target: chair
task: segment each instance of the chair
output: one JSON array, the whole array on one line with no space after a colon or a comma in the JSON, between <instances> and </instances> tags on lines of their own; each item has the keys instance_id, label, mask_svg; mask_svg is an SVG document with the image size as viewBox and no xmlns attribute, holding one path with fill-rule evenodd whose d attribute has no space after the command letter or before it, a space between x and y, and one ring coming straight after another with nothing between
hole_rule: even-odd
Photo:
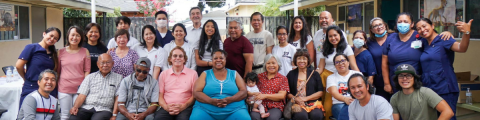
<instances>
[{"instance_id":1,"label":"chair","mask_svg":"<svg viewBox=\"0 0 480 120\"><path fill-rule=\"evenodd\" d=\"M14 70L14 66L6 66L2 67L2 69L5 75L6 75L7 69L9 68L13 71Z\"/></svg>"}]
</instances>

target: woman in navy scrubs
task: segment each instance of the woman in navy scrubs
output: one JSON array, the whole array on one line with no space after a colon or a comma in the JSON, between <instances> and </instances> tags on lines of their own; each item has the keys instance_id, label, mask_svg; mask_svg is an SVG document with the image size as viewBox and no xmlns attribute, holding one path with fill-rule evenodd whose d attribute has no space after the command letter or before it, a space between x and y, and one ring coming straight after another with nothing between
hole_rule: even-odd
<instances>
[{"instance_id":1,"label":"woman in navy scrubs","mask_svg":"<svg viewBox=\"0 0 480 120\"><path fill-rule=\"evenodd\" d=\"M421 18L416 24L416 29L419 35L425 39L422 39L424 52L421 55L420 60L423 73L421 77L422 77L422 82L424 86L430 88L442 97L451 107L454 113L456 113L456 105L458 98L459 94L459 90L455 73L453 69L454 52L460 52L462 53L467 51L470 39L470 28L473 20L471 20L467 23L458 21L455 25L459 31L463 34L461 42L457 42L452 38L445 41L441 39L442 36L438 34L434 31L434 26L430 20L426 18ZM455 114L450 120L456 120Z\"/></svg>"},{"instance_id":2,"label":"woman in navy scrubs","mask_svg":"<svg viewBox=\"0 0 480 120\"><path fill-rule=\"evenodd\" d=\"M371 54L367 49L368 48L366 44L365 44L367 36L365 32L361 30L358 30L353 33L353 40L354 46L353 50L358 68L363 75L367 77L369 83L373 85L374 77L377 73L377 72L373 58Z\"/></svg>"},{"instance_id":3,"label":"woman in navy scrubs","mask_svg":"<svg viewBox=\"0 0 480 120\"><path fill-rule=\"evenodd\" d=\"M394 84L393 79L395 69L398 65L403 64L409 64L413 66L417 70L417 74L421 74L420 61L420 57L423 51L422 40L418 40L414 37L419 33L413 29L414 25L412 16L408 13L400 13L397 17L397 22L396 31L398 31L398 34L393 34L387 37L388 40L384 43L383 47L382 64L382 72L384 80L384 90L389 93L392 94L397 91L393 86ZM447 38L451 38L451 33L447 32L443 36Z\"/></svg>"},{"instance_id":4,"label":"woman in navy scrubs","mask_svg":"<svg viewBox=\"0 0 480 120\"><path fill-rule=\"evenodd\" d=\"M375 89L375 94L383 97L387 100L389 101L391 96L391 94L385 91L384 88L384 83L382 73L381 75L382 69L382 58L383 44L387 41L387 37L394 34L398 34L393 31L389 31L388 23L387 25L381 18L377 17L373 18L370 22L370 33L369 31L370 37L366 42L367 48L371 54L373 58L373 62L374 61L377 74L374 76L373 85L373 86L378 89Z\"/></svg>"},{"instance_id":5,"label":"woman in navy scrubs","mask_svg":"<svg viewBox=\"0 0 480 120\"><path fill-rule=\"evenodd\" d=\"M46 69L50 69L56 71L58 66L58 60L57 56L58 56L56 49L54 45L59 40L61 36L61 31L57 28L51 27L45 30L43 34L43 38L41 42L32 44L26 45L24 49L21 53L16 63L16 68L20 76L23 78L24 82L22 89L20 104L21 105L25 97L30 93L38 89L38 85L37 82L39 78L39 74ZM56 87L50 94L57 98L58 91ZM26 72L23 65L26 65L27 70Z\"/></svg>"}]
</instances>

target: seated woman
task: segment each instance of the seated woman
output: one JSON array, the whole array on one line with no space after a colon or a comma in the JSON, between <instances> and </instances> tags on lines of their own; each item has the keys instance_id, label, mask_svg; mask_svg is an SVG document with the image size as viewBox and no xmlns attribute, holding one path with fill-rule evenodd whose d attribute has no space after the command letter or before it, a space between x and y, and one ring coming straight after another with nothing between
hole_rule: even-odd
<instances>
[{"instance_id":1,"label":"seated woman","mask_svg":"<svg viewBox=\"0 0 480 120\"><path fill-rule=\"evenodd\" d=\"M332 96L332 102L333 104L331 108L333 116L338 120L348 120L348 106L354 100L347 91L348 91L348 87L347 84L348 80L352 74L358 73L361 74L360 72L352 70L349 70L349 65L350 63L348 57L344 54L338 54L333 57L333 62L337 71L333 74L327 77L327 92L331 94Z\"/></svg>"},{"instance_id":2,"label":"seated woman","mask_svg":"<svg viewBox=\"0 0 480 120\"><path fill-rule=\"evenodd\" d=\"M315 70L306 66L310 63L310 58L309 54L305 51L299 50L293 57L294 65L298 67L289 72L286 77L288 78L289 87L291 91L287 96L290 99L294 99L295 103L302 107L302 112L295 112L292 117L292 119L297 120L305 120L309 119L314 120L322 120L324 116L323 115L323 106L321 102L321 98L323 94L323 86L321 78L319 73L313 71Z\"/></svg>"},{"instance_id":3,"label":"seated woman","mask_svg":"<svg viewBox=\"0 0 480 120\"><path fill-rule=\"evenodd\" d=\"M370 84L373 84L374 80L374 77L377 73L376 65L375 64L372 55L368 49L368 47L366 43L367 41L367 36L365 32L361 30L358 30L353 33L354 38L352 39L354 45L353 50L358 68L363 74L367 79Z\"/></svg>"},{"instance_id":4,"label":"seated woman","mask_svg":"<svg viewBox=\"0 0 480 120\"><path fill-rule=\"evenodd\" d=\"M276 57L272 54L268 54L265 58L265 65L264 69L266 69L265 72L259 74L258 76L259 80L257 86L261 93L259 94L254 94L255 100L262 100L262 104L265 108L265 112L267 112L271 115L263 119L270 120L277 120L281 118L284 107L285 99L286 95L289 91L288 82L286 77L279 73L279 69L282 67L282 63L280 57ZM262 120L261 116L259 112L251 112L250 115L252 119L257 120ZM249 94L251 97L253 94ZM252 102L247 102L250 103Z\"/></svg>"},{"instance_id":5,"label":"seated woman","mask_svg":"<svg viewBox=\"0 0 480 120\"><path fill-rule=\"evenodd\" d=\"M225 68L227 53L223 50L218 50L213 52L212 59L214 65L212 69L207 70L203 72L199 78L195 83L194 91L193 95L196 100L191 115L190 120L250 120L250 116L249 118L248 115L247 107L244 101L247 96L247 92L245 83L241 76L235 71Z\"/></svg>"}]
</instances>

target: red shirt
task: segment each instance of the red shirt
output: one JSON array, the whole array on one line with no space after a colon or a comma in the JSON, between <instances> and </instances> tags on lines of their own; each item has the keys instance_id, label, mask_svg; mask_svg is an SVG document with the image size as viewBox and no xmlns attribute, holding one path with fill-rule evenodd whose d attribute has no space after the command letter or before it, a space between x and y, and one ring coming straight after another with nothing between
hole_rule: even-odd
<instances>
[{"instance_id":1,"label":"red shirt","mask_svg":"<svg viewBox=\"0 0 480 120\"><path fill-rule=\"evenodd\" d=\"M276 94L280 91L286 91L287 93L290 92L289 89L288 82L287 78L279 73L276 74L273 79L268 79L267 74L267 72L265 72L258 75L259 81L257 85L259 89L262 94ZM284 105L285 100L277 101L272 101L267 99L263 99L265 100L262 100L262 104L265 108L265 110L267 110L273 108L277 108L283 111Z\"/></svg>"},{"instance_id":2,"label":"red shirt","mask_svg":"<svg viewBox=\"0 0 480 120\"><path fill-rule=\"evenodd\" d=\"M244 75L245 71L246 60L245 59L243 55L245 53L252 53L253 55L253 47L249 40L245 37L244 36L240 36L239 38L233 41L232 42L231 37L225 39L224 44L224 49L227 53L228 54L227 57L226 62L227 60L226 67L226 68L230 69L235 70L242 76Z\"/></svg>"}]
</instances>

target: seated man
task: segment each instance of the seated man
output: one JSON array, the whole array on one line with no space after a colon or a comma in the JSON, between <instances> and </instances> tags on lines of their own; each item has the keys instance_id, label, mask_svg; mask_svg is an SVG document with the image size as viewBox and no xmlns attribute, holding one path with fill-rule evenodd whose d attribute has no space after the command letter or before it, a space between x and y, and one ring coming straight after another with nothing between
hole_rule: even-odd
<instances>
[{"instance_id":1,"label":"seated man","mask_svg":"<svg viewBox=\"0 0 480 120\"><path fill-rule=\"evenodd\" d=\"M348 90L352 96L355 100L349 105L348 110L349 116L349 120L393 120L392 114L393 110L391 106L387 100L380 96L372 94L374 90L371 85L367 83L367 80L362 74L356 73L349 78L348 83Z\"/></svg>"},{"instance_id":2,"label":"seated man","mask_svg":"<svg viewBox=\"0 0 480 120\"><path fill-rule=\"evenodd\" d=\"M136 61L135 68L135 73L130 75L126 77L121 81L119 90L118 91L118 108L120 112L115 120L126 120L133 119L144 120L142 119L149 120L153 120L154 116L154 112L156 111L158 104L159 91L158 82L149 74L151 63L147 57L143 57Z\"/></svg>"},{"instance_id":3,"label":"seated man","mask_svg":"<svg viewBox=\"0 0 480 120\"><path fill-rule=\"evenodd\" d=\"M70 110L70 120L102 120L115 119L117 114L117 106L115 102L117 98L116 92L119 86L119 84L123 76L117 73L111 72L112 67L114 63L111 56L105 53L99 56L98 59L97 64L99 68L99 71L89 74L84 80L80 86L77 93L79 94L75 101L74 105Z\"/></svg>"},{"instance_id":4,"label":"seated man","mask_svg":"<svg viewBox=\"0 0 480 120\"><path fill-rule=\"evenodd\" d=\"M390 103L393 108L393 116L394 120L400 120L401 117L404 120L447 120L451 119L454 115L453 111L445 100L436 93L431 89L426 87L422 87L422 83L419 76L417 75L414 67L408 64L402 64L397 67L395 73L394 79L395 86L399 91L394 94L391 99ZM441 114L437 117L437 110Z\"/></svg>"},{"instance_id":5,"label":"seated man","mask_svg":"<svg viewBox=\"0 0 480 120\"><path fill-rule=\"evenodd\" d=\"M57 82L57 74L54 70L47 69L45 70L39 74L39 79L37 82L39 87L37 91L34 91L26 96L20 110L18 114L18 120L60 120L58 102L57 104L57 99L51 95L50 94L56 86Z\"/></svg>"}]
</instances>

